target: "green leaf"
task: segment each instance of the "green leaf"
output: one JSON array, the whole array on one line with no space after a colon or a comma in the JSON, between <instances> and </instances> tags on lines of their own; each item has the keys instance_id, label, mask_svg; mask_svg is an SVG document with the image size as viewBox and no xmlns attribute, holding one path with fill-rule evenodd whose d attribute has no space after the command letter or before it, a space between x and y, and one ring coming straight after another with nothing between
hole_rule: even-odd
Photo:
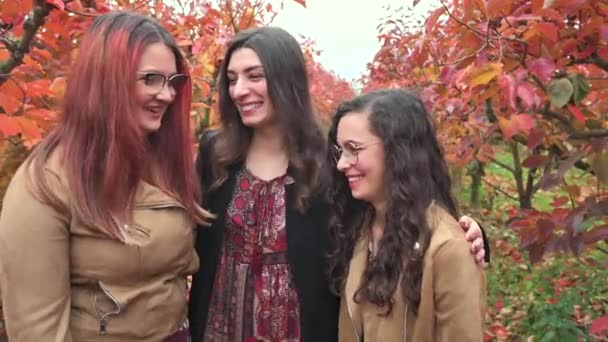
<instances>
[{"instance_id":1,"label":"green leaf","mask_svg":"<svg viewBox=\"0 0 608 342\"><path fill-rule=\"evenodd\" d=\"M568 76L568 78L572 84L573 88L573 102L577 105L586 97L589 92L589 85L586 77L580 74L574 74Z\"/></svg>"},{"instance_id":2,"label":"green leaf","mask_svg":"<svg viewBox=\"0 0 608 342\"><path fill-rule=\"evenodd\" d=\"M565 106L568 103L574 92L574 86L568 78L561 78L559 79L554 79L549 82L547 89L548 94L551 104L556 107L561 108Z\"/></svg>"},{"instance_id":3,"label":"green leaf","mask_svg":"<svg viewBox=\"0 0 608 342\"><path fill-rule=\"evenodd\" d=\"M544 335L540 340L539 342L546 342L555 341L556 339L556 335L555 331L551 330L545 334Z\"/></svg>"}]
</instances>

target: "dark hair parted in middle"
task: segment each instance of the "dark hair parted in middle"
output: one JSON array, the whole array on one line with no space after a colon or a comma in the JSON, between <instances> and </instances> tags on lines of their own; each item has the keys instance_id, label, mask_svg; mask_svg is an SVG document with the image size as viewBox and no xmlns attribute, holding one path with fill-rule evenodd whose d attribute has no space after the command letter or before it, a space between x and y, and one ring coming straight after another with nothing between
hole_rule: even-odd
<instances>
[{"instance_id":1,"label":"dark hair parted in middle","mask_svg":"<svg viewBox=\"0 0 608 342\"><path fill-rule=\"evenodd\" d=\"M289 160L289 173L295 179L296 207L302 212L308 207L311 198L319 189L325 145L325 139L313 114L305 59L297 40L284 30L276 27L261 27L240 32L234 36L226 52L220 69L218 86L219 94L219 106L222 128L216 142L214 154L212 190L218 187L228 178L228 169L236 164L243 163L252 138L253 130L243 124L238 110L229 93L229 82L227 70L231 57L236 50L243 48L250 48L256 53L262 64L273 109L276 115L277 124L288 152Z\"/></svg>"},{"instance_id":2,"label":"dark hair parted in middle","mask_svg":"<svg viewBox=\"0 0 608 342\"><path fill-rule=\"evenodd\" d=\"M382 142L385 158L384 191L387 203L384 233L375 257L369 261L363 276L361 287L355 294L355 301L366 301L387 309L386 314L391 313L393 296L402 274L402 290L407 301L416 313L419 306L424 254L429 244L431 232L426 215L427 210L433 202L447 210L452 216L457 217L457 208L450 191L451 186L447 166L437 139L434 126L421 100L410 92L392 89L376 91L356 98L341 105L333 119L329 135L328 161L332 145L336 144L338 124L342 118L352 112L367 113L370 129ZM332 240L332 248L330 252L330 274L333 290L339 293L346 281L349 265L355 244L370 228L373 209L370 204L353 198L344 175L336 169L335 162L331 161L333 168L333 185L330 197L332 216L330 220L330 233Z\"/></svg>"}]
</instances>

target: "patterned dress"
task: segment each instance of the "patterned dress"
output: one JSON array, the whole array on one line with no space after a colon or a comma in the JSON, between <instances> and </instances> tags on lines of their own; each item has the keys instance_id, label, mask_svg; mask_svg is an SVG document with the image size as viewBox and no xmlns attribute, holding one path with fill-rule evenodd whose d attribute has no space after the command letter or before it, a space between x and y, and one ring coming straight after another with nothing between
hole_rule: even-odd
<instances>
[{"instance_id":1,"label":"patterned dress","mask_svg":"<svg viewBox=\"0 0 608 342\"><path fill-rule=\"evenodd\" d=\"M269 181L260 180L245 169L237 174L237 184L226 214L226 227L224 241L213 287L204 341L209 342L255 342L259 341L278 342L300 341L300 323L299 302L292 275L287 260L287 244L285 224L285 186L293 181L287 174Z\"/></svg>"}]
</instances>

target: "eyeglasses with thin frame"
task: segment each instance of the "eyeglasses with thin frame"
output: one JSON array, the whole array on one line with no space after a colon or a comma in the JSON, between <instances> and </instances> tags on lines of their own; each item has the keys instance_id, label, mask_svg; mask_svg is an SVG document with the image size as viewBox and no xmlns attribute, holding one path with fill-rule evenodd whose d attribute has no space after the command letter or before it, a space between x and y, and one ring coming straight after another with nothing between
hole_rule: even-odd
<instances>
[{"instance_id":1,"label":"eyeglasses with thin frame","mask_svg":"<svg viewBox=\"0 0 608 342\"><path fill-rule=\"evenodd\" d=\"M143 81L149 91L150 91L151 95L155 95L161 92L165 85L168 85L170 92L174 94L183 87L187 80L189 76L182 74L175 74L169 77L157 72L138 72L139 76L140 74L139 80Z\"/></svg>"},{"instance_id":2,"label":"eyeglasses with thin frame","mask_svg":"<svg viewBox=\"0 0 608 342\"><path fill-rule=\"evenodd\" d=\"M351 142L346 142L342 148L337 145L333 144L332 154L331 156L334 163L337 164L341 158L344 158L347 163L353 166L357 164L358 162L359 153L364 150L371 146L376 145L381 143L381 141L376 141L365 144L357 145Z\"/></svg>"}]
</instances>

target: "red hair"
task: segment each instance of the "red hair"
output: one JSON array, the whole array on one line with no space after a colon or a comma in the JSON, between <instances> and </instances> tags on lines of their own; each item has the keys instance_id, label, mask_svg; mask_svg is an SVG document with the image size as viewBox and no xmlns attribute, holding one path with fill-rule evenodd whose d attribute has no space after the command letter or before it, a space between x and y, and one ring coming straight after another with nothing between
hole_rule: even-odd
<instances>
[{"instance_id":1,"label":"red hair","mask_svg":"<svg viewBox=\"0 0 608 342\"><path fill-rule=\"evenodd\" d=\"M71 209L87 224L116 239L124 239L118 222L130 219L134 203L135 193L142 180L151 182L178 200L187 210L194 220L200 223L204 220L198 203L199 192L195 179L189 114L191 107L192 86L189 80L179 91L163 117L160 129L148 138L140 129L134 97L138 64L145 48L154 43L163 43L175 53L178 73L189 75L186 63L171 35L155 21L142 15L125 12L111 12L97 18L84 36L67 85L64 101L64 109L57 127L40 144L33 152L29 160L34 166L32 175L43 199L53 205L62 207L44 179L44 163L52 152L59 146L72 200Z\"/></svg>"}]
</instances>

